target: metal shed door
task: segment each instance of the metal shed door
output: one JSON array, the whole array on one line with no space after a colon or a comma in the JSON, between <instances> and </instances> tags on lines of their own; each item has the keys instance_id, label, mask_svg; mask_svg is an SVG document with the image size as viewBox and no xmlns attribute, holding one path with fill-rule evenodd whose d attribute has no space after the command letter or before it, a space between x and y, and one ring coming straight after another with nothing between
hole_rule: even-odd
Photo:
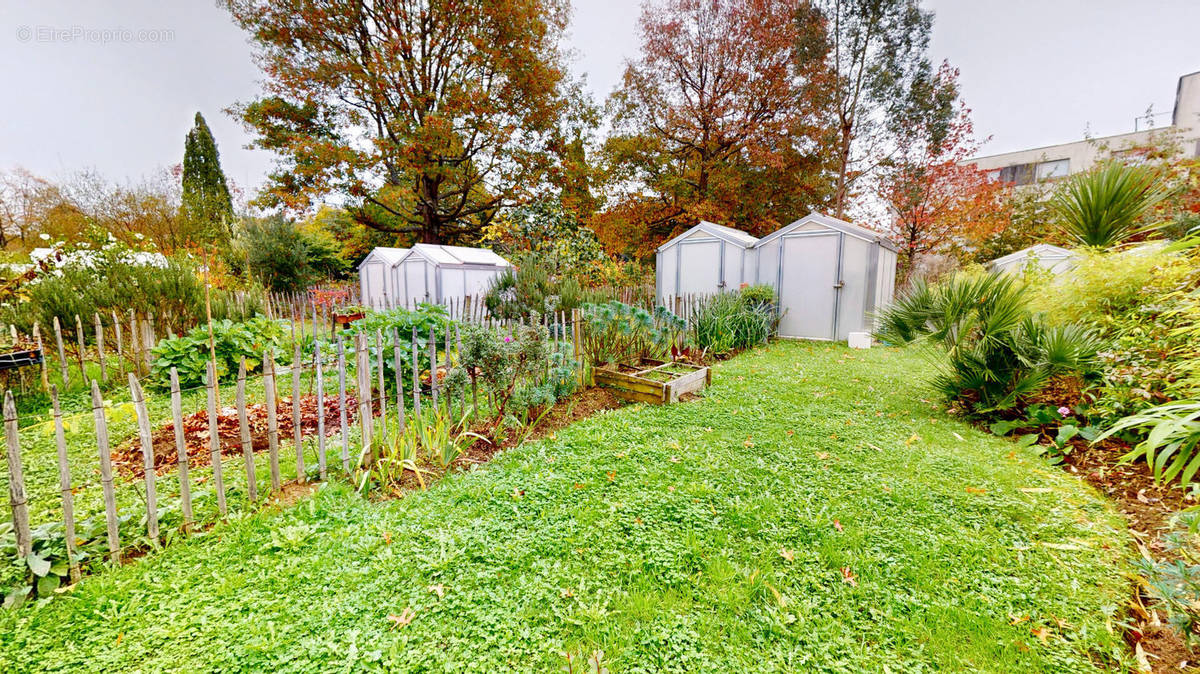
<instances>
[{"instance_id":1,"label":"metal shed door","mask_svg":"<svg viewBox=\"0 0 1200 674\"><path fill-rule=\"evenodd\" d=\"M807 235L781 238L779 292L783 314L780 326L781 336L815 339L835 339L834 326L838 291L837 284L839 245L839 233L833 232L827 234Z\"/></svg>"},{"instance_id":2,"label":"metal shed door","mask_svg":"<svg viewBox=\"0 0 1200 674\"><path fill-rule=\"evenodd\" d=\"M677 271L679 276L678 289L680 295L695 294L706 295L716 293L720 288L722 272L722 246L719 240L708 239L700 241L683 241L678 244L679 260Z\"/></svg>"}]
</instances>

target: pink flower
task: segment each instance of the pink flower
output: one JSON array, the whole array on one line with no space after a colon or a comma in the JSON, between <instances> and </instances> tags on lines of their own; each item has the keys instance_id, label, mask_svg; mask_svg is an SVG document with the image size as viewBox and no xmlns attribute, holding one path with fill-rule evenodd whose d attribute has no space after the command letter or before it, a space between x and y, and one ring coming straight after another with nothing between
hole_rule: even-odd
<instances>
[{"instance_id":1,"label":"pink flower","mask_svg":"<svg viewBox=\"0 0 1200 674\"><path fill-rule=\"evenodd\" d=\"M1071 409L1065 406L1062 406L1057 410L1061 417L1062 416L1065 417L1071 415L1072 412Z\"/></svg>"},{"instance_id":2,"label":"pink flower","mask_svg":"<svg viewBox=\"0 0 1200 674\"><path fill-rule=\"evenodd\" d=\"M504 342L507 343L508 343L512 341L512 337L511 336L507 336L504 338Z\"/></svg>"}]
</instances>

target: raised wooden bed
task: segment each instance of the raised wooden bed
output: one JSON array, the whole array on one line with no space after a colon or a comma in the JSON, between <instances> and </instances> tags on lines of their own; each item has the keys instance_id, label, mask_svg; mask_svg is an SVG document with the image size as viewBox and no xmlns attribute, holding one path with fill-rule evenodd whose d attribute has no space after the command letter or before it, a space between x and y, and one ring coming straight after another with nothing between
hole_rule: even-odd
<instances>
[{"instance_id":1,"label":"raised wooden bed","mask_svg":"<svg viewBox=\"0 0 1200 674\"><path fill-rule=\"evenodd\" d=\"M622 366L621 370L610 368L597 368L593 370L593 380L596 385L610 388L617 397L630 401L660 404L678 401L681 395L702 390L711 382L711 368L676 362L665 362L646 359L635 366Z\"/></svg>"}]
</instances>

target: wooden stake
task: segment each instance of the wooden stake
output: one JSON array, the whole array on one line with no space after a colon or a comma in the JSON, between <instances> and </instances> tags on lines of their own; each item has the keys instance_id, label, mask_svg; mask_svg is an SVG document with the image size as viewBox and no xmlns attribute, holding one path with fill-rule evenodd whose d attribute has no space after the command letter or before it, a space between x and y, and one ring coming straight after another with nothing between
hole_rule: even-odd
<instances>
[{"instance_id":1,"label":"wooden stake","mask_svg":"<svg viewBox=\"0 0 1200 674\"><path fill-rule=\"evenodd\" d=\"M147 535L156 546L159 542L159 525L158 520L153 441L150 423L146 407L144 395L141 387L133 373L129 373L128 377L132 400L135 408L140 443L143 455L144 471L144 481L146 492L147 524Z\"/></svg>"},{"instance_id":2,"label":"wooden stake","mask_svg":"<svg viewBox=\"0 0 1200 674\"><path fill-rule=\"evenodd\" d=\"M6 391L4 401L4 418L7 447L7 457L9 484L9 499L16 539L18 556L24 558L32 553L32 542L27 500L18 433L18 421L15 402L11 391Z\"/></svg>"},{"instance_id":3,"label":"wooden stake","mask_svg":"<svg viewBox=\"0 0 1200 674\"><path fill-rule=\"evenodd\" d=\"M304 451L302 441L303 437L301 425L300 397L301 391L301 373L302 363L301 344L295 341L293 359L291 366L292 382L292 401L291 405L292 413L294 447L296 456L296 472L298 482L306 481Z\"/></svg>"},{"instance_id":4,"label":"wooden stake","mask_svg":"<svg viewBox=\"0 0 1200 674\"><path fill-rule=\"evenodd\" d=\"M65 387L69 385L69 368L65 357L61 326L57 316L53 317L53 326L56 340L57 352L61 370L62 382Z\"/></svg>"},{"instance_id":5,"label":"wooden stake","mask_svg":"<svg viewBox=\"0 0 1200 674\"><path fill-rule=\"evenodd\" d=\"M236 405L238 417L240 438L247 479L247 494L251 503L257 501L257 487L253 446L247 417L246 400L246 365L244 356L240 361L236 387Z\"/></svg>"},{"instance_id":6,"label":"wooden stake","mask_svg":"<svg viewBox=\"0 0 1200 674\"><path fill-rule=\"evenodd\" d=\"M190 490L189 467L189 458L185 441L182 414L180 385L176 368L172 367L170 371L170 384L171 406L175 445L177 453L178 476L180 487L181 508L184 520L185 529L189 527L194 520Z\"/></svg>"},{"instance_id":7,"label":"wooden stake","mask_svg":"<svg viewBox=\"0 0 1200 674\"><path fill-rule=\"evenodd\" d=\"M402 372L403 360L397 330L393 329L392 333L393 341L393 362L395 371L396 385L396 393L398 421L398 433L403 434L405 427L405 399L403 389L403 370Z\"/></svg>"},{"instance_id":8,"label":"wooden stake","mask_svg":"<svg viewBox=\"0 0 1200 674\"><path fill-rule=\"evenodd\" d=\"M276 404L277 400L276 391L275 366L272 353L267 352L264 359L264 380L268 426L269 464L272 487L272 492L278 492L281 486L279 455L278 425Z\"/></svg>"},{"instance_id":9,"label":"wooden stake","mask_svg":"<svg viewBox=\"0 0 1200 674\"><path fill-rule=\"evenodd\" d=\"M412 361L413 396L414 406L414 423L419 423L419 419L421 414L421 403L419 373L419 357L421 349L418 344L415 326L412 330L411 352Z\"/></svg>"},{"instance_id":10,"label":"wooden stake","mask_svg":"<svg viewBox=\"0 0 1200 674\"><path fill-rule=\"evenodd\" d=\"M350 471L347 400L346 391L346 366L344 341L342 336L339 332L337 340L337 350L339 418L341 437L341 458L343 470L347 475Z\"/></svg>"},{"instance_id":11,"label":"wooden stake","mask_svg":"<svg viewBox=\"0 0 1200 674\"><path fill-rule=\"evenodd\" d=\"M86 373L85 365L84 361L85 345L84 333L80 316L76 313L75 318L78 349L77 358L81 374L82 381L86 383L89 379Z\"/></svg>"},{"instance_id":12,"label":"wooden stake","mask_svg":"<svg viewBox=\"0 0 1200 674\"><path fill-rule=\"evenodd\" d=\"M317 443L319 478L324 482L327 478L327 460L326 453L324 387L320 341L314 339L314 362L318 413L317 426Z\"/></svg>"},{"instance_id":13,"label":"wooden stake","mask_svg":"<svg viewBox=\"0 0 1200 674\"><path fill-rule=\"evenodd\" d=\"M386 401L386 390L384 364L385 364L382 334L380 330L376 330L375 340L376 344L377 367L380 415L381 422L380 429L380 434L382 439L386 440L387 434Z\"/></svg>"},{"instance_id":14,"label":"wooden stake","mask_svg":"<svg viewBox=\"0 0 1200 674\"><path fill-rule=\"evenodd\" d=\"M75 542L76 538L73 502L73 495L63 422L57 388L51 387L50 392L55 430L55 439L57 452L60 493L63 507L65 544L69 563L69 572L72 583L78 582L81 576L80 564L77 558Z\"/></svg>"},{"instance_id":15,"label":"wooden stake","mask_svg":"<svg viewBox=\"0 0 1200 674\"><path fill-rule=\"evenodd\" d=\"M122 325L114 310L111 314L113 322L116 340L116 344L119 372L124 375L125 371L123 340Z\"/></svg>"},{"instance_id":16,"label":"wooden stake","mask_svg":"<svg viewBox=\"0 0 1200 674\"><path fill-rule=\"evenodd\" d=\"M218 507L222 517L227 514L226 494L223 479L220 440L217 413L218 402L216 384L216 371L213 361L207 361L206 367L207 411L210 449L214 483L217 493Z\"/></svg>"},{"instance_id":17,"label":"wooden stake","mask_svg":"<svg viewBox=\"0 0 1200 674\"><path fill-rule=\"evenodd\" d=\"M107 381L107 368L104 345L104 332L100 317L98 313L94 313L94 320L95 336L97 351L97 358L100 369L100 376L102 381Z\"/></svg>"},{"instance_id":18,"label":"wooden stake","mask_svg":"<svg viewBox=\"0 0 1200 674\"><path fill-rule=\"evenodd\" d=\"M101 477L105 506L109 556L112 561L120 563L120 547L118 527L118 519L113 482L110 447L104 406L98 383L94 379L91 384L92 405L100 463Z\"/></svg>"},{"instance_id":19,"label":"wooden stake","mask_svg":"<svg viewBox=\"0 0 1200 674\"><path fill-rule=\"evenodd\" d=\"M370 357L367 342L367 337L363 335L356 335L355 345L357 385L357 393L360 421L362 446L369 451L367 466L371 465L374 456L373 443L373 416L371 372Z\"/></svg>"}]
</instances>

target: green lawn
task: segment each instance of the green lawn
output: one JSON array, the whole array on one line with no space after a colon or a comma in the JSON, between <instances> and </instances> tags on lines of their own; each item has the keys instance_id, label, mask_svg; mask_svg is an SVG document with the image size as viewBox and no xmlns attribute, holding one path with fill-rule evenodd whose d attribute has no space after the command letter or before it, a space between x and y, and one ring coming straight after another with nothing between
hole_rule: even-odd
<instances>
[{"instance_id":1,"label":"green lawn","mask_svg":"<svg viewBox=\"0 0 1200 674\"><path fill-rule=\"evenodd\" d=\"M720 364L704 401L661 407L634 406L596 416L398 502L369 503L337 484L294 508L244 516L144 560L92 578L49 605L0 614L0 672L95 671L560 671L564 653L603 650L606 667L616 672L871 671L1085 671L1112 661L1124 648L1106 621L1127 591L1120 573L1127 549L1120 518L1083 483L1022 450L935 411L920 380L928 365L913 353L783 343ZM412 622L402 627L388 616L409 616Z\"/></svg>"}]
</instances>

